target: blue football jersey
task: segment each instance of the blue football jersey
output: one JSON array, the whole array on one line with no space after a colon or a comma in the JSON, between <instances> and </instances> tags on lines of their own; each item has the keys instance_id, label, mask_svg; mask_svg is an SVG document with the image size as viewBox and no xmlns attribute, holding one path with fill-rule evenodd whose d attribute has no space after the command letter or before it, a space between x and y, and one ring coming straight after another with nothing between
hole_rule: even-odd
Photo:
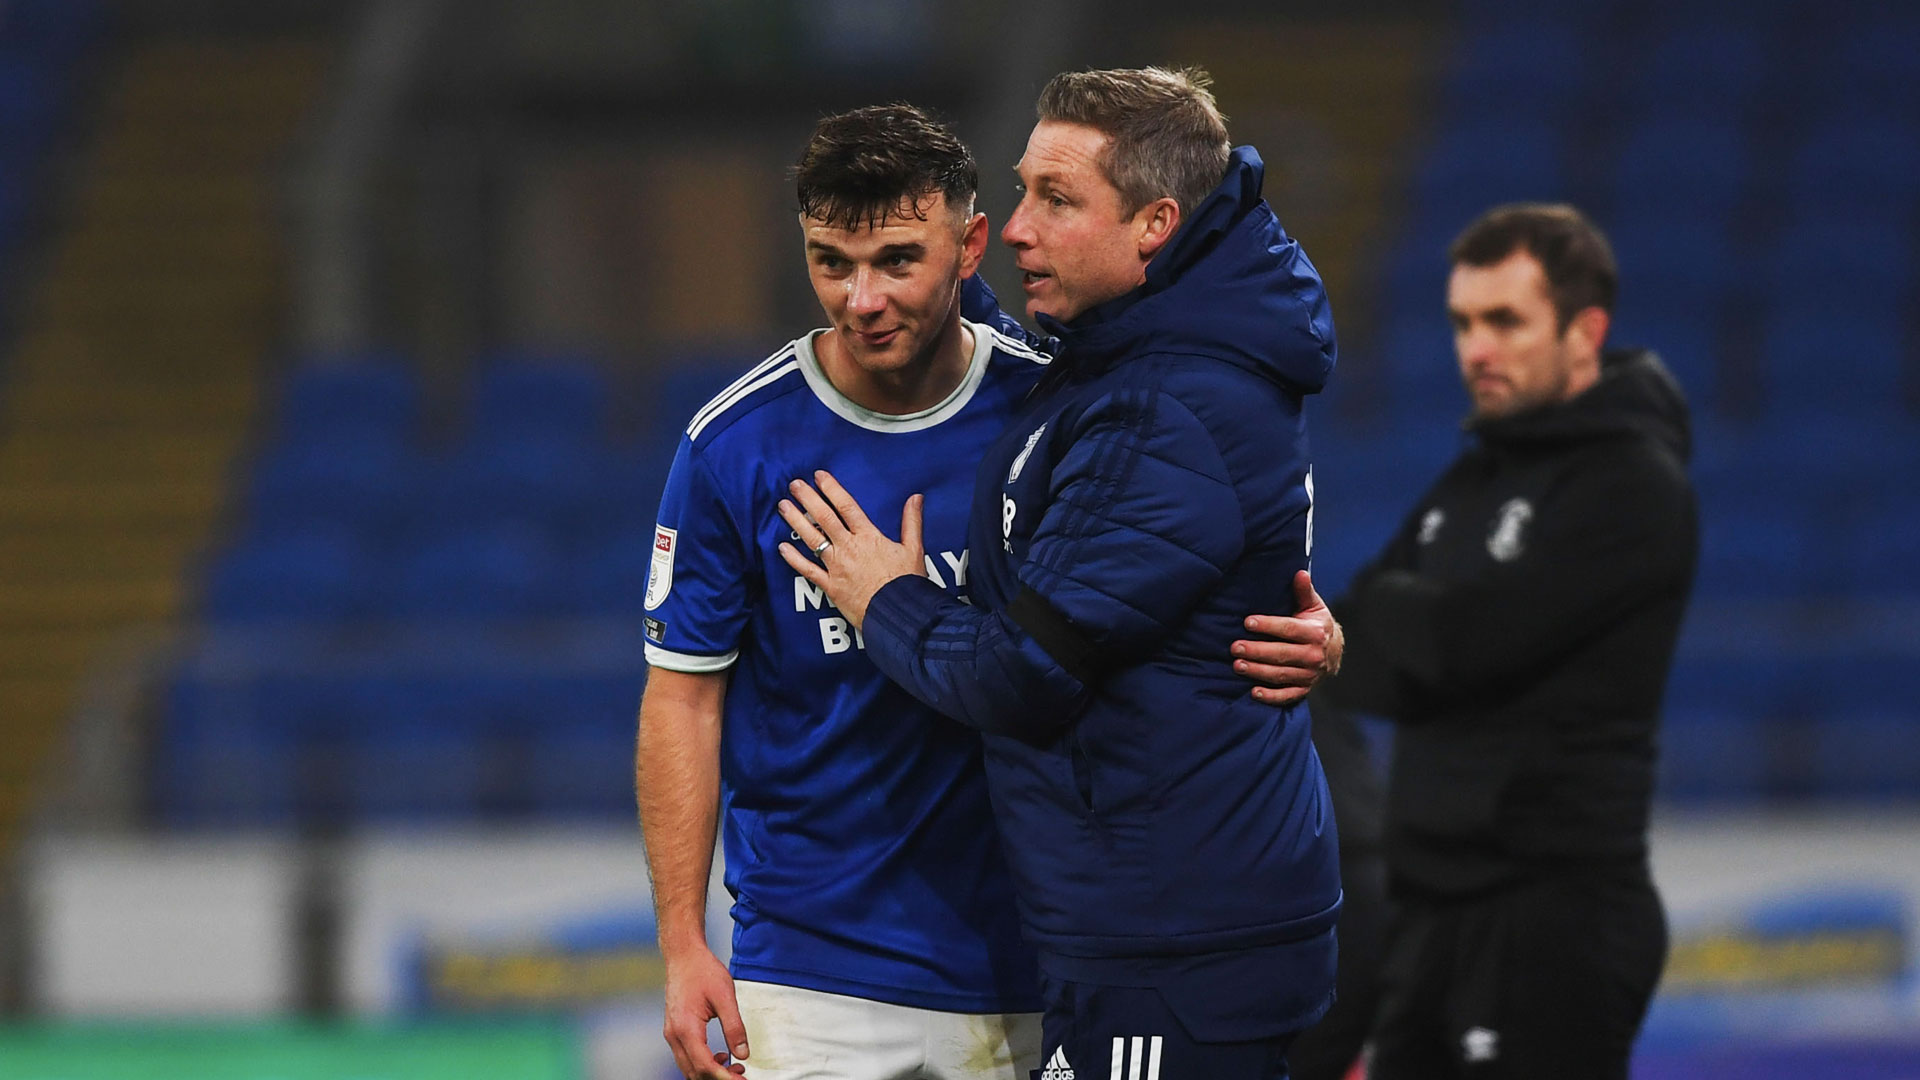
<instances>
[{"instance_id":1,"label":"blue football jersey","mask_svg":"<svg viewBox=\"0 0 1920 1080\"><path fill-rule=\"evenodd\" d=\"M786 565L777 548L793 536L776 509L791 480L828 469L891 536L908 495L925 494L926 572L934 585L965 598L969 561L965 538L975 465L1042 371L1045 358L997 330L969 323L976 344L965 379L944 402L917 414L887 417L864 409L834 390L815 357L810 333L757 365L695 414L682 439L663 495L646 598L647 660L654 666L684 672L730 671L721 740L722 833L734 924L732 969L736 977L958 1013L1039 1010L1035 960L1021 938L1011 887L988 802L979 736L913 699L871 665L861 636L818 590Z\"/></svg>"}]
</instances>

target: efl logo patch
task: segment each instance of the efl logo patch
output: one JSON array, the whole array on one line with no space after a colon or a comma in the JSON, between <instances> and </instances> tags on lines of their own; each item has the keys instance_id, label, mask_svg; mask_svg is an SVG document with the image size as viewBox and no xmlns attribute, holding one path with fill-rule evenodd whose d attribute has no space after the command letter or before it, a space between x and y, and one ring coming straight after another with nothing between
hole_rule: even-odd
<instances>
[{"instance_id":1,"label":"efl logo patch","mask_svg":"<svg viewBox=\"0 0 1920 1080\"><path fill-rule=\"evenodd\" d=\"M674 557L678 531L657 524L644 602L645 610L654 610L669 596L672 585Z\"/></svg>"}]
</instances>

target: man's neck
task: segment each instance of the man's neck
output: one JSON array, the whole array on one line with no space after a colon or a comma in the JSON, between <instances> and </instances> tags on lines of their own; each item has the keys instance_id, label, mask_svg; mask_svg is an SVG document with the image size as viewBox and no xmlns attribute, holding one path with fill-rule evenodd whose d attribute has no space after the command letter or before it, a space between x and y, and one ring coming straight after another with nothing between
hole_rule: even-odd
<instances>
[{"instance_id":1,"label":"man's neck","mask_svg":"<svg viewBox=\"0 0 1920 1080\"><path fill-rule=\"evenodd\" d=\"M872 372L855 363L845 349L842 334L835 328L816 338L815 351L824 375L837 391L860 407L882 415L911 415L934 407L951 395L967 376L975 346L972 332L962 323L956 310L935 341L929 356L890 372Z\"/></svg>"}]
</instances>

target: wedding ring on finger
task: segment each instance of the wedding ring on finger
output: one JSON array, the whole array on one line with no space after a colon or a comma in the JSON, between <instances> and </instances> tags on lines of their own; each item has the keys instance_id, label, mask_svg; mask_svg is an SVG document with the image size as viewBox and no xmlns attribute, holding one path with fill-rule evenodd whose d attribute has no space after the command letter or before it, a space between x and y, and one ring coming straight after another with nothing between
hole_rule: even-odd
<instances>
[{"instance_id":1,"label":"wedding ring on finger","mask_svg":"<svg viewBox=\"0 0 1920 1080\"><path fill-rule=\"evenodd\" d=\"M824 537L819 543L810 549L817 557L823 554L825 550L832 546L832 541Z\"/></svg>"}]
</instances>

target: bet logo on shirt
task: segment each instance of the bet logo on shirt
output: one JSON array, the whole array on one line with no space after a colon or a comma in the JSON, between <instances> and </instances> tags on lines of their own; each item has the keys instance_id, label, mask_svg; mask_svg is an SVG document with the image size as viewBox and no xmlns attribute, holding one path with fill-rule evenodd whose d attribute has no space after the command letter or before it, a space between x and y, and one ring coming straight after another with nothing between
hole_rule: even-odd
<instances>
[{"instance_id":1,"label":"bet logo on shirt","mask_svg":"<svg viewBox=\"0 0 1920 1080\"><path fill-rule=\"evenodd\" d=\"M644 599L644 608L650 611L659 607L672 591L674 556L677 540L677 530L656 524L656 529L648 578Z\"/></svg>"}]
</instances>

